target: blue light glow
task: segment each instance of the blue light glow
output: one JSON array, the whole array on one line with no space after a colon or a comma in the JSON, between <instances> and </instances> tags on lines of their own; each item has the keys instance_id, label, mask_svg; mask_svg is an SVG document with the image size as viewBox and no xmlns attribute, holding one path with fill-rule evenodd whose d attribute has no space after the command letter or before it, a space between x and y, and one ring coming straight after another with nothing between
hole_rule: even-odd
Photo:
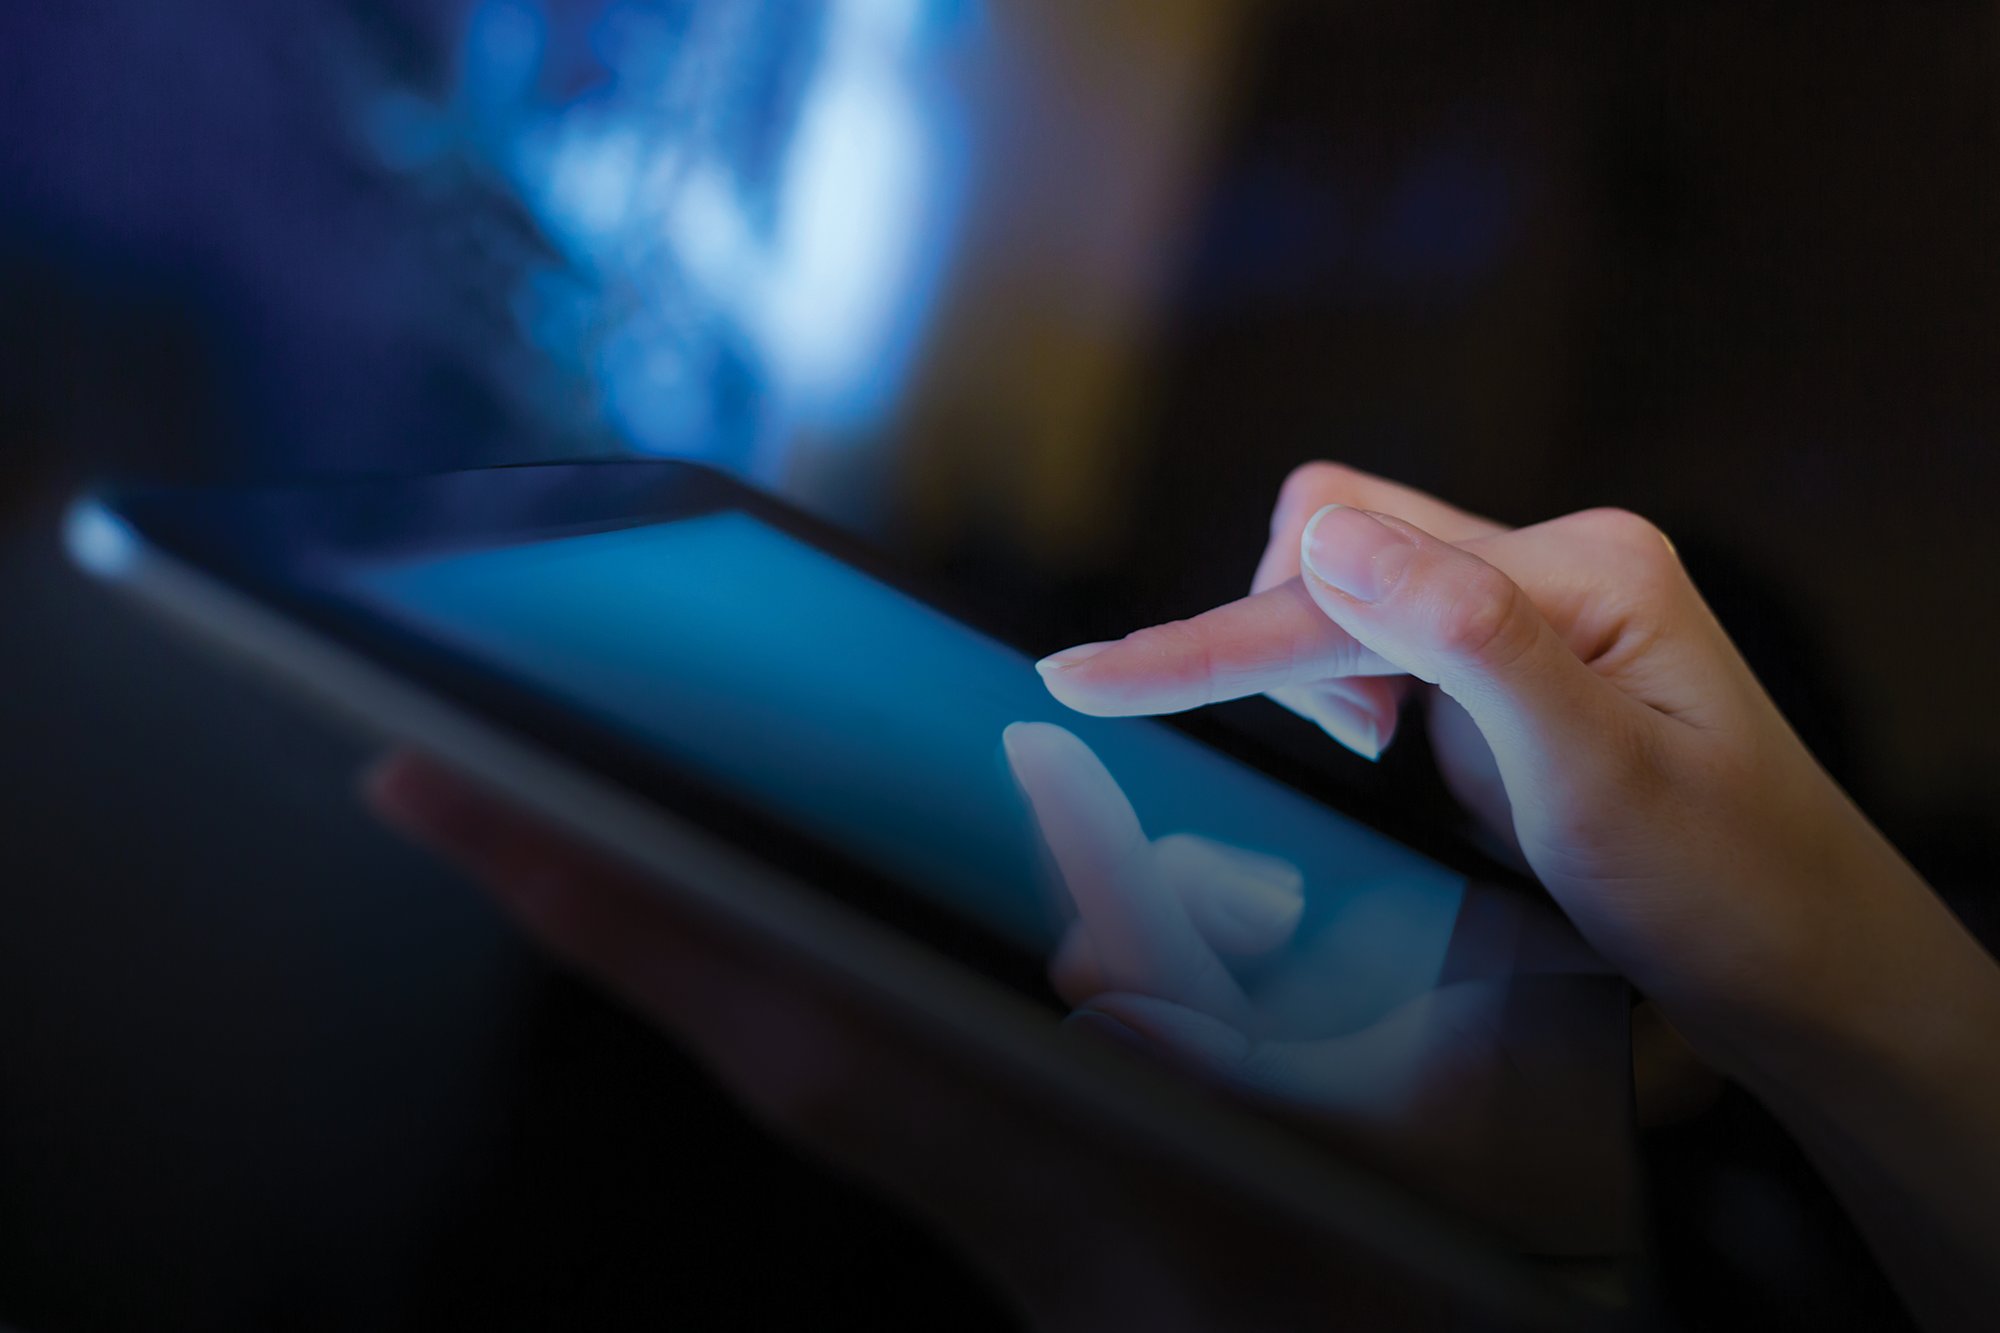
<instances>
[{"instance_id":1,"label":"blue light glow","mask_svg":"<svg viewBox=\"0 0 2000 1333\"><path fill-rule=\"evenodd\" d=\"M135 535L127 524L96 500L85 498L72 504L65 515L63 533L66 549L79 566L99 576L115 577L129 570L136 561L140 547Z\"/></svg>"},{"instance_id":2,"label":"blue light glow","mask_svg":"<svg viewBox=\"0 0 2000 1333\"><path fill-rule=\"evenodd\" d=\"M1463 877L1151 720L1082 718L1054 702L1027 659L742 513L722 513L672 523L390 564L355 572L352 588L375 605L664 751L711 783L814 833L913 887L1041 949L1059 926L1041 876L1041 852L1002 753L1002 735L1017 721L1053 722L1070 731L1102 759L1153 836L1185 830L1284 859L1305 874L1306 912L1291 947L1263 964L1256 995L1272 1030L1318 1035L1365 1026L1437 982L1465 889Z\"/></svg>"},{"instance_id":3,"label":"blue light glow","mask_svg":"<svg viewBox=\"0 0 2000 1333\"><path fill-rule=\"evenodd\" d=\"M443 103L426 103L403 88L383 91L361 126L382 161L400 170L424 170L455 150L503 177L538 223L573 283L530 282L513 303L527 335L552 358L590 381L608 421L635 446L652 452L703 455L725 464L781 466L783 443L804 433L822 441L861 438L885 424L906 378L960 220L966 160L965 110L937 65L974 27L966 0L830 0L816 6L705 5L606 0L592 15L586 51L566 50L564 22L552 21L549 0L482 0L466 23L456 86Z\"/></svg>"}]
</instances>

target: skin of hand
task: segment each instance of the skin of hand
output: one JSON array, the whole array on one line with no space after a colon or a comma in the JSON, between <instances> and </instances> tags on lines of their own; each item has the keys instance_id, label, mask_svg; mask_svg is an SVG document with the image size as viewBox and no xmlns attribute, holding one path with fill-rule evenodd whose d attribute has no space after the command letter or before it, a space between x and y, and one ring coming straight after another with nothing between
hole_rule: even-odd
<instances>
[{"instance_id":1,"label":"skin of hand","mask_svg":"<svg viewBox=\"0 0 2000 1333\"><path fill-rule=\"evenodd\" d=\"M1655 526L1620 510L1594 510L1511 531L1402 486L1333 464L1311 464L1286 482L1250 597L1181 621L1059 653L1039 664L1053 694L1078 711L1108 716L1169 712L1262 692L1319 723L1340 742L1370 755L1393 734L1397 708L1411 691L1423 694L1441 767L1454 791L1529 866L1592 944L1649 996L1704 1057L1764 1099L1829 1174L1919 1316L1935 1327L1978 1327L1999 1297L2000 1223L2000 970L1809 754L1743 663Z\"/></svg>"},{"instance_id":2,"label":"skin of hand","mask_svg":"<svg viewBox=\"0 0 2000 1333\"><path fill-rule=\"evenodd\" d=\"M1072 1117L976 1064L949 1042L810 970L772 945L714 920L446 768L415 754L398 754L370 774L365 797L383 820L461 869L556 960L601 983L677 1042L766 1127L890 1199L956 1245L1037 1329L1277 1330L1324 1325L1330 1313L1372 1330L1460 1326L1446 1298L1189 1176L1185 1167ZM1186 896L1169 907L1200 936L1200 947L1255 952L1282 944L1297 916L1281 900L1296 889L1272 860L1186 839L1158 840L1167 886ZM1109 928L1092 935L1079 916L1052 968L1075 993L1095 991L1098 969L1119 964ZM1229 900L1247 878L1280 901L1248 924ZM1079 1041L1107 1035L1086 1017L1071 1024Z\"/></svg>"}]
</instances>

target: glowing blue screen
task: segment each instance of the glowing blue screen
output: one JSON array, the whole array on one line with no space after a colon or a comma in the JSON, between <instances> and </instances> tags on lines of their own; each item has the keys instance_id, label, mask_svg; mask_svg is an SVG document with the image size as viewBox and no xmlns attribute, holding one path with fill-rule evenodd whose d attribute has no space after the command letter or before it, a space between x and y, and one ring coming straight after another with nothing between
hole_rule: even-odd
<instances>
[{"instance_id":1,"label":"glowing blue screen","mask_svg":"<svg viewBox=\"0 0 2000 1333\"><path fill-rule=\"evenodd\" d=\"M1035 826L1002 752L1002 732L1015 721L1054 721L1089 745L1124 790L1150 838L1185 831L1287 859L1303 874L1306 905L1288 951L1295 966L1262 968L1260 1004L1275 1015L1290 1010L1320 1031L1358 1026L1435 984L1465 886L1462 876L1175 730L1149 721L1081 718L1050 698L1029 659L742 512L725 512L650 526L377 565L350 573L351 589L382 610L649 743L676 766L1035 950L1052 948L1063 922Z\"/></svg>"}]
</instances>

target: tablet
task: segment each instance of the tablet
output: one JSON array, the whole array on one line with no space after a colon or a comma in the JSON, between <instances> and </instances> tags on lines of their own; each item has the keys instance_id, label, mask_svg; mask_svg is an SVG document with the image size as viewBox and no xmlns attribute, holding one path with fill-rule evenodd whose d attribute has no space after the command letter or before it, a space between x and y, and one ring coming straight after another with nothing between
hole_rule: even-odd
<instances>
[{"instance_id":1,"label":"tablet","mask_svg":"<svg viewBox=\"0 0 2000 1333\"><path fill-rule=\"evenodd\" d=\"M79 564L395 742L420 747L648 875L660 890L739 926L937 1030L996 1070L1228 1187L1511 1320L1554 1325L1602 1318L1636 1259L1628 994L1530 885L1446 835L1328 792L1324 782L1196 719L1098 719L1070 713L1046 692L1029 655L951 615L854 542L775 499L688 462L616 460L284 487L105 490L76 502L66 537ZM1061 1021L1098 989L1136 997L1179 1026L1173 1049L1132 1051Z\"/></svg>"}]
</instances>

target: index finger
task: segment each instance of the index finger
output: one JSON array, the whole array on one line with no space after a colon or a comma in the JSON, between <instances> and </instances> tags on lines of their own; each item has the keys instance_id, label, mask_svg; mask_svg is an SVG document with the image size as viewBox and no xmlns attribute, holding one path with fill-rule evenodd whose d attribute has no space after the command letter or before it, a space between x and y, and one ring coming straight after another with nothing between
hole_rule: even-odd
<instances>
[{"instance_id":1,"label":"index finger","mask_svg":"<svg viewBox=\"0 0 2000 1333\"><path fill-rule=\"evenodd\" d=\"M1002 737L1007 758L1094 946L1106 980L1113 988L1148 993L1230 1019L1241 1017L1243 994L1197 926L1182 899L1156 872L1154 849L1124 791L1089 746L1064 728L1048 723L1021 722L1008 727Z\"/></svg>"},{"instance_id":2,"label":"index finger","mask_svg":"<svg viewBox=\"0 0 2000 1333\"><path fill-rule=\"evenodd\" d=\"M1121 640L1071 649L1036 664L1054 697L1077 711L1098 716L1129 716L1175 712L1336 677L1402 675L1403 671L1360 644L1321 610L1297 577L1284 583L1185 620L1137 631Z\"/></svg>"}]
</instances>

